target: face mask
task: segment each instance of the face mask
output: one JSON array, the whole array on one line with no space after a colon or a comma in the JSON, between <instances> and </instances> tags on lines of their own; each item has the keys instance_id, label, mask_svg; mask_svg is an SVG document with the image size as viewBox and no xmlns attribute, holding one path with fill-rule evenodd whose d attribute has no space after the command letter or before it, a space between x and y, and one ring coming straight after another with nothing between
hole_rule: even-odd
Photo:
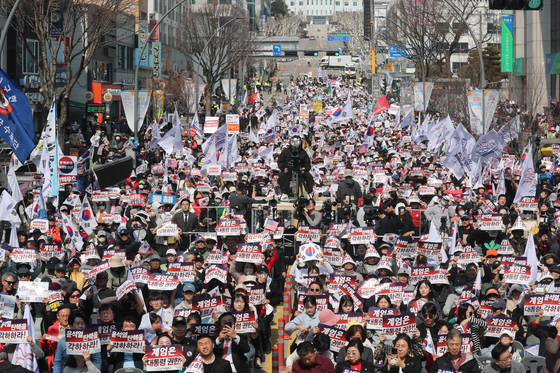
<instances>
[{"instance_id":1,"label":"face mask","mask_svg":"<svg viewBox=\"0 0 560 373\"><path fill-rule=\"evenodd\" d=\"M456 286L455 289L456 293L461 294L464 288L463 286Z\"/></svg>"},{"instance_id":2,"label":"face mask","mask_svg":"<svg viewBox=\"0 0 560 373\"><path fill-rule=\"evenodd\" d=\"M252 275L254 272L255 271L251 268L245 268L244 271L245 275Z\"/></svg>"},{"instance_id":3,"label":"face mask","mask_svg":"<svg viewBox=\"0 0 560 373\"><path fill-rule=\"evenodd\" d=\"M102 205L98 207L102 210L106 209L105 208L105 207L106 206Z\"/></svg>"},{"instance_id":4,"label":"face mask","mask_svg":"<svg viewBox=\"0 0 560 373\"><path fill-rule=\"evenodd\" d=\"M446 200L442 200L441 203L442 206L448 206L448 201Z\"/></svg>"},{"instance_id":5,"label":"face mask","mask_svg":"<svg viewBox=\"0 0 560 373\"><path fill-rule=\"evenodd\" d=\"M154 179L152 177L148 177L147 179L148 181L152 181Z\"/></svg>"},{"instance_id":6,"label":"face mask","mask_svg":"<svg viewBox=\"0 0 560 373\"><path fill-rule=\"evenodd\" d=\"M107 239L103 236L102 236L98 238L98 241L101 242L105 242L106 240Z\"/></svg>"}]
</instances>

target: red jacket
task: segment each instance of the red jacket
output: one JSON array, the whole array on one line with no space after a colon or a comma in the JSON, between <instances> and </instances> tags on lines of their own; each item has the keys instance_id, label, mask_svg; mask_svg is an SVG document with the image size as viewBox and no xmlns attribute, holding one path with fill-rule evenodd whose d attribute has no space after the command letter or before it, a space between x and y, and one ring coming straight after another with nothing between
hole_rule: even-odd
<instances>
[{"instance_id":1,"label":"red jacket","mask_svg":"<svg viewBox=\"0 0 560 373\"><path fill-rule=\"evenodd\" d=\"M57 349L58 341L52 340L46 340L42 338L40 340L40 347L43 349L49 351L45 351L48 355L48 365L49 371L53 371L53 364ZM60 324L58 321L48 328L47 335L54 337L58 337Z\"/></svg>"}]
</instances>

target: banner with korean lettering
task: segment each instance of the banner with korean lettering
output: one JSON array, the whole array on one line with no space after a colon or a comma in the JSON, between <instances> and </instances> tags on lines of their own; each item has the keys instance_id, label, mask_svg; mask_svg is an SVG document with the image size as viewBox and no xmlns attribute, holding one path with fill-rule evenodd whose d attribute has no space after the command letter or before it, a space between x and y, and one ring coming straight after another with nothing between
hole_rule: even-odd
<instances>
[{"instance_id":1,"label":"banner with korean lettering","mask_svg":"<svg viewBox=\"0 0 560 373\"><path fill-rule=\"evenodd\" d=\"M183 366L183 362L181 358L183 353L183 345L155 345L157 346L147 345L146 348L146 371L175 371L182 370Z\"/></svg>"},{"instance_id":2,"label":"banner with korean lettering","mask_svg":"<svg viewBox=\"0 0 560 373\"><path fill-rule=\"evenodd\" d=\"M257 332L253 324L256 322L255 313L254 311L245 311L243 312L231 312L235 319L235 332L241 334L248 333L252 333Z\"/></svg>"},{"instance_id":3,"label":"banner with korean lettering","mask_svg":"<svg viewBox=\"0 0 560 373\"><path fill-rule=\"evenodd\" d=\"M193 300L193 311L199 311L201 317L205 317L210 316L219 310L215 310L223 304L222 296L213 297Z\"/></svg>"},{"instance_id":4,"label":"banner with korean lettering","mask_svg":"<svg viewBox=\"0 0 560 373\"><path fill-rule=\"evenodd\" d=\"M263 256L261 247L257 244L241 243L243 244L238 244L237 254L236 261L240 262L249 263L253 263L259 265L262 263L262 256Z\"/></svg>"},{"instance_id":5,"label":"banner with korean lettering","mask_svg":"<svg viewBox=\"0 0 560 373\"><path fill-rule=\"evenodd\" d=\"M439 334L438 336L436 349L436 353L439 357L443 355L448 351L446 342L447 334ZM461 352L466 353L472 352L472 337L471 333L461 333L462 341ZM449 370L446 372L455 372Z\"/></svg>"},{"instance_id":6,"label":"banner with korean lettering","mask_svg":"<svg viewBox=\"0 0 560 373\"><path fill-rule=\"evenodd\" d=\"M404 333L412 337L414 332L416 328L416 318L414 314L410 313L411 314L395 315L384 315L382 323L383 328L382 331L386 335L388 340L394 340L398 334Z\"/></svg>"},{"instance_id":7,"label":"banner with korean lettering","mask_svg":"<svg viewBox=\"0 0 560 373\"><path fill-rule=\"evenodd\" d=\"M168 269L167 273L173 275L177 277L179 281L184 282L194 282L196 277L195 275L194 262L174 262L172 263L168 263Z\"/></svg>"},{"instance_id":8,"label":"banner with korean lettering","mask_svg":"<svg viewBox=\"0 0 560 373\"><path fill-rule=\"evenodd\" d=\"M347 324L352 322L353 323L357 323L362 324L364 321L364 317L362 313L360 312L355 312L357 313L351 312L353 313L337 313L337 314L340 318L339 323L338 321L337 325Z\"/></svg>"},{"instance_id":9,"label":"banner with korean lettering","mask_svg":"<svg viewBox=\"0 0 560 373\"><path fill-rule=\"evenodd\" d=\"M116 331L120 331L121 329L121 323L111 323L107 324L94 324L89 327L92 328L96 327L98 330L101 345L108 345L111 341L111 337L113 332Z\"/></svg>"},{"instance_id":10,"label":"banner with korean lettering","mask_svg":"<svg viewBox=\"0 0 560 373\"><path fill-rule=\"evenodd\" d=\"M352 286L356 286L357 276L352 276L339 273L331 273L329 276L329 292L331 293L335 293L339 288L342 284L347 283Z\"/></svg>"},{"instance_id":11,"label":"banner with korean lettering","mask_svg":"<svg viewBox=\"0 0 560 373\"><path fill-rule=\"evenodd\" d=\"M349 240L352 245L365 244L365 245L375 242L377 237L375 234L373 227L365 227L361 228L357 227L352 228L349 236Z\"/></svg>"},{"instance_id":12,"label":"banner with korean lettering","mask_svg":"<svg viewBox=\"0 0 560 373\"><path fill-rule=\"evenodd\" d=\"M420 241L417 246L418 254L419 255L423 255L430 258L437 258L441 251L442 246L442 242L432 242Z\"/></svg>"},{"instance_id":13,"label":"banner with korean lettering","mask_svg":"<svg viewBox=\"0 0 560 373\"><path fill-rule=\"evenodd\" d=\"M142 267L135 267L131 268L131 273L133 277L135 283L140 283L147 284L150 278L150 274L148 270L146 268Z\"/></svg>"},{"instance_id":14,"label":"banner with korean lettering","mask_svg":"<svg viewBox=\"0 0 560 373\"><path fill-rule=\"evenodd\" d=\"M101 352L101 347L98 329L97 327L93 327L86 330L70 329L65 329L66 345L67 355L82 355L82 351L87 351L91 354Z\"/></svg>"},{"instance_id":15,"label":"banner with korean lettering","mask_svg":"<svg viewBox=\"0 0 560 373\"><path fill-rule=\"evenodd\" d=\"M330 340L330 351L335 352L339 352L341 348L345 347L348 343L345 337L346 329L343 330L323 324L319 323L318 327L319 327L321 333L329 336Z\"/></svg>"},{"instance_id":16,"label":"banner with korean lettering","mask_svg":"<svg viewBox=\"0 0 560 373\"><path fill-rule=\"evenodd\" d=\"M145 335L144 330L140 330L124 331L116 330L111 333L110 341L113 346L111 352L143 353L144 353L145 341Z\"/></svg>"},{"instance_id":17,"label":"banner with korean lettering","mask_svg":"<svg viewBox=\"0 0 560 373\"><path fill-rule=\"evenodd\" d=\"M174 275L169 274L165 274L151 273L148 283L148 288L151 290L172 291L177 288L178 280Z\"/></svg>"},{"instance_id":18,"label":"banner with korean lettering","mask_svg":"<svg viewBox=\"0 0 560 373\"><path fill-rule=\"evenodd\" d=\"M448 285L449 281L447 278L446 272L434 267L411 267L410 278L409 284L416 285L419 281L424 280L428 280L433 284L444 284Z\"/></svg>"},{"instance_id":19,"label":"banner with korean lettering","mask_svg":"<svg viewBox=\"0 0 560 373\"><path fill-rule=\"evenodd\" d=\"M304 305L303 300L304 302L305 297L309 296L313 296L316 300L317 306L316 310L319 312L328 308L329 295L313 295L299 294L298 297L298 308L297 310L301 312L305 312Z\"/></svg>"},{"instance_id":20,"label":"banner with korean lettering","mask_svg":"<svg viewBox=\"0 0 560 373\"><path fill-rule=\"evenodd\" d=\"M191 324L190 327L191 335L193 339L195 339L201 334L208 334L212 336L216 336L219 335L220 331L221 330L219 325L217 324Z\"/></svg>"},{"instance_id":21,"label":"banner with korean lettering","mask_svg":"<svg viewBox=\"0 0 560 373\"><path fill-rule=\"evenodd\" d=\"M377 284L375 292L376 298L377 299L382 295L387 295L390 299L394 305L397 301L402 303L403 291L403 284L399 282L394 283L389 283Z\"/></svg>"},{"instance_id":22,"label":"banner with korean lettering","mask_svg":"<svg viewBox=\"0 0 560 373\"><path fill-rule=\"evenodd\" d=\"M249 303L253 304L254 305L262 305L265 297L265 286L263 285L259 285L257 286L247 286Z\"/></svg>"},{"instance_id":23,"label":"banner with korean lettering","mask_svg":"<svg viewBox=\"0 0 560 373\"><path fill-rule=\"evenodd\" d=\"M40 251L41 259L46 262L48 262L51 257L55 257L59 259L59 260L63 260L64 256L65 253L60 244L46 244L41 247Z\"/></svg>"},{"instance_id":24,"label":"banner with korean lettering","mask_svg":"<svg viewBox=\"0 0 560 373\"><path fill-rule=\"evenodd\" d=\"M524 298L524 316L537 316L541 309L543 310L543 316L548 316L552 317L556 316L560 314L560 294L554 293L546 293L548 294L532 295L526 294Z\"/></svg>"},{"instance_id":25,"label":"banner with korean lettering","mask_svg":"<svg viewBox=\"0 0 560 373\"><path fill-rule=\"evenodd\" d=\"M517 319L513 318L497 316L488 316L486 320L488 326L485 335L487 337L493 337L500 338L504 334L508 334L513 338L515 335L515 328L517 325Z\"/></svg>"},{"instance_id":26,"label":"banner with korean lettering","mask_svg":"<svg viewBox=\"0 0 560 373\"><path fill-rule=\"evenodd\" d=\"M22 302L26 302L43 303L44 298L48 297L48 283L45 282L19 281L18 285L18 289L16 294Z\"/></svg>"},{"instance_id":27,"label":"banner with korean lettering","mask_svg":"<svg viewBox=\"0 0 560 373\"><path fill-rule=\"evenodd\" d=\"M325 259L330 265L335 266L342 266L343 260L343 255L342 250L338 248L324 247L323 252Z\"/></svg>"},{"instance_id":28,"label":"banner with korean lettering","mask_svg":"<svg viewBox=\"0 0 560 373\"><path fill-rule=\"evenodd\" d=\"M383 316L388 315L398 315L399 312L398 309L393 308L389 308L369 307L368 312L369 320L367 324L367 329L371 329L382 330L383 328Z\"/></svg>"},{"instance_id":29,"label":"banner with korean lettering","mask_svg":"<svg viewBox=\"0 0 560 373\"><path fill-rule=\"evenodd\" d=\"M227 281L227 277L228 271L226 267L220 265L215 264L208 266L205 270L205 280L208 282L212 280L212 279L216 279L222 283L226 283Z\"/></svg>"},{"instance_id":30,"label":"banner with korean lettering","mask_svg":"<svg viewBox=\"0 0 560 373\"><path fill-rule=\"evenodd\" d=\"M527 285L528 287L531 280L531 267L524 265L517 265L504 265L504 279L505 283L510 284L514 284Z\"/></svg>"},{"instance_id":31,"label":"banner with korean lettering","mask_svg":"<svg viewBox=\"0 0 560 373\"><path fill-rule=\"evenodd\" d=\"M0 320L0 343L9 344L27 343L28 327L27 320L23 319L19 320Z\"/></svg>"},{"instance_id":32,"label":"banner with korean lettering","mask_svg":"<svg viewBox=\"0 0 560 373\"><path fill-rule=\"evenodd\" d=\"M241 234L240 221L235 219L219 219L217 224L216 231L218 235L223 236L238 236Z\"/></svg>"},{"instance_id":33,"label":"banner with korean lettering","mask_svg":"<svg viewBox=\"0 0 560 373\"><path fill-rule=\"evenodd\" d=\"M10 257L14 263L28 263L33 262L36 260L37 256L35 249L19 248L12 250L12 252Z\"/></svg>"},{"instance_id":34,"label":"banner with korean lettering","mask_svg":"<svg viewBox=\"0 0 560 373\"><path fill-rule=\"evenodd\" d=\"M135 283L135 282L128 280L124 282L116 289L117 302L120 302L124 297L126 295L131 292L135 290L137 290Z\"/></svg>"},{"instance_id":35,"label":"banner with korean lettering","mask_svg":"<svg viewBox=\"0 0 560 373\"><path fill-rule=\"evenodd\" d=\"M361 297L356 290L355 286L353 286L347 283L345 283L341 285L340 286L336 293L332 294L332 296L334 299L339 301L342 296L347 295L351 297L354 303L355 308L356 307L360 307L364 304L364 300Z\"/></svg>"}]
</instances>

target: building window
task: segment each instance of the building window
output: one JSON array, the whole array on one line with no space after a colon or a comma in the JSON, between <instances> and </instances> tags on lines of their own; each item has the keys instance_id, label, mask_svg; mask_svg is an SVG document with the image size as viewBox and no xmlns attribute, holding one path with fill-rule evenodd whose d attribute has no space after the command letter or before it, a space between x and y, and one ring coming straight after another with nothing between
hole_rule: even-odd
<instances>
[{"instance_id":1,"label":"building window","mask_svg":"<svg viewBox=\"0 0 560 373\"><path fill-rule=\"evenodd\" d=\"M23 73L32 74L38 74L38 67L34 61L31 53L27 49L23 44L23 56L22 67ZM27 40L27 44L29 48L36 57L38 57L39 49L39 41L35 40Z\"/></svg>"},{"instance_id":2,"label":"building window","mask_svg":"<svg viewBox=\"0 0 560 373\"><path fill-rule=\"evenodd\" d=\"M454 49L455 51L462 52L467 52L468 50L468 43L464 42L465 43L457 43Z\"/></svg>"},{"instance_id":3,"label":"building window","mask_svg":"<svg viewBox=\"0 0 560 373\"><path fill-rule=\"evenodd\" d=\"M347 2L346 0L344 3L344 6L348 6L349 4L348 0Z\"/></svg>"},{"instance_id":4,"label":"building window","mask_svg":"<svg viewBox=\"0 0 560 373\"><path fill-rule=\"evenodd\" d=\"M489 43L486 45L490 46L495 47L501 50L501 43Z\"/></svg>"},{"instance_id":5,"label":"building window","mask_svg":"<svg viewBox=\"0 0 560 373\"><path fill-rule=\"evenodd\" d=\"M330 14L332 15L332 10L330 10Z\"/></svg>"},{"instance_id":6,"label":"building window","mask_svg":"<svg viewBox=\"0 0 560 373\"><path fill-rule=\"evenodd\" d=\"M320 5L323 5L323 0L321 0Z\"/></svg>"},{"instance_id":7,"label":"building window","mask_svg":"<svg viewBox=\"0 0 560 373\"><path fill-rule=\"evenodd\" d=\"M336 6L340 6L340 1L336 1L335 4Z\"/></svg>"},{"instance_id":8,"label":"building window","mask_svg":"<svg viewBox=\"0 0 560 373\"><path fill-rule=\"evenodd\" d=\"M129 47L127 48L128 52L128 63L127 70L134 70L135 66L134 64L135 62L135 48L131 47Z\"/></svg>"},{"instance_id":9,"label":"building window","mask_svg":"<svg viewBox=\"0 0 560 373\"><path fill-rule=\"evenodd\" d=\"M290 4L291 6L295 6L295 2L292 1Z\"/></svg>"},{"instance_id":10,"label":"building window","mask_svg":"<svg viewBox=\"0 0 560 373\"><path fill-rule=\"evenodd\" d=\"M353 6L357 6L357 2L353 2Z\"/></svg>"},{"instance_id":11,"label":"building window","mask_svg":"<svg viewBox=\"0 0 560 373\"><path fill-rule=\"evenodd\" d=\"M487 32L490 34L498 34L500 31L499 25L495 24L496 23L489 22L487 25Z\"/></svg>"},{"instance_id":12,"label":"building window","mask_svg":"<svg viewBox=\"0 0 560 373\"><path fill-rule=\"evenodd\" d=\"M323 14L323 10L320 10L320 14L322 15Z\"/></svg>"},{"instance_id":13,"label":"building window","mask_svg":"<svg viewBox=\"0 0 560 373\"><path fill-rule=\"evenodd\" d=\"M452 65L452 70L453 74L457 74L459 69L463 66L469 64L466 62L453 62Z\"/></svg>"},{"instance_id":14,"label":"building window","mask_svg":"<svg viewBox=\"0 0 560 373\"><path fill-rule=\"evenodd\" d=\"M299 5L302 6L303 6L303 1L299 1Z\"/></svg>"},{"instance_id":15,"label":"building window","mask_svg":"<svg viewBox=\"0 0 560 373\"><path fill-rule=\"evenodd\" d=\"M126 47L124 46L118 46L118 60L117 67L120 69L125 69L127 65L126 64L125 62L126 58Z\"/></svg>"},{"instance_id":16,"label":"building window","mask_svg":"<svg viewBox=\"0 0 560 373\"><path fill-rule=\"evenodd\" d=\"M309 10L307 10L307 14L309 15Z\"/></svg>"},{"instance_id":17,"label":"building window","mask_svg":"<svg viewBox=\"0 0 560 373\"><path fill-rule=\"evenodd\" d=\"M330 4L332 7L333 3L332 0L330 0Z\"/></svg>"}]
</instances>

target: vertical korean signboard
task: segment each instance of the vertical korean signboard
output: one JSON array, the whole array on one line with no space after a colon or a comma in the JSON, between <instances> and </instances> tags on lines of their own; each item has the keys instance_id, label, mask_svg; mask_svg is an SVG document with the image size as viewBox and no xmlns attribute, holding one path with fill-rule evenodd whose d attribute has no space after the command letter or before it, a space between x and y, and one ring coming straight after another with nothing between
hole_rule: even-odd
<instances>
[{"instance_id":1,"label":"vertical korean signboard","mask_svg":"<svg viewBox=\"0 0 560 373\"><path fill-rule=\"evenodd\" d=\"M509 15L503 15L502 18L502 45L501 72L513 72L513 16Z\"/></svg>"}]
</instances>

